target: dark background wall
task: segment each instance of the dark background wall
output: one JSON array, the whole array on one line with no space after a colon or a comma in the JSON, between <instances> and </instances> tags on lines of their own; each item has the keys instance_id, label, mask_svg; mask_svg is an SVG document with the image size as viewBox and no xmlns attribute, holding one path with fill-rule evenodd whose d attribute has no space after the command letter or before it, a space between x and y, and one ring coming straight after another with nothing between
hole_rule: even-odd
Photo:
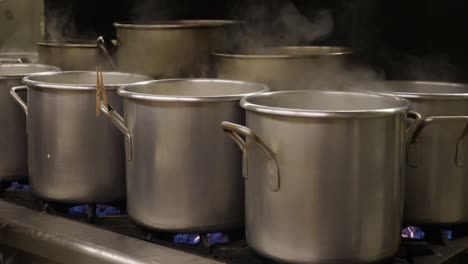
<instances>
[{"instance_id":1,"label":"dark background wall","mask_svg":"<svg viewBox=\"0 0 468 264\"><path fill-rule=\"evenodd\" d=\"M102 34L112 38L115 34L111 22L120 21L147 22L165 19L202 19L219 18L240 19L248 21L250 37L257 37L266 45L286 45L302 44L341 45L350 46L357 51L361 63L383 73L389 79L421 79L447 81L468 81L468 14L468 2L461 0L443 1L439 0L258 0L120 0L45 0L46 13L45 18L47 38L54 39L92 39Z\"/></svg>"}]
</instances>

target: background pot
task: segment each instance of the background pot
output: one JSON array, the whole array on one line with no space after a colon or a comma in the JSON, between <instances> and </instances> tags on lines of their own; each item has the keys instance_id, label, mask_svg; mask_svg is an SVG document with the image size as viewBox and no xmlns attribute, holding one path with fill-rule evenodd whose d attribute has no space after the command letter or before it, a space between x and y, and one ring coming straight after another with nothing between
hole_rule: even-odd
<instances>
[{"instance_id":1,"label":"background pot","mask_svg":"<svg viewBox=\"0 0 468 264\"><path fill-rule=\"evenodd\" d=\"M38 45L39 59L41 63L44 63L57 66L66 71L95 70L97 66L101 66L105 70L110 70L112 68L108 61L96 43L87 43L69 42L65 43L49 42L39 42Z\"/></svg>"},{"instance_id":2,"label":"background pot","mask_svg":"<svg viewBox=\"0 0 468 264\"><path fill-rule=\"evenodd\" d=\"M9 52L7 53L0 53L0 64L3 63L37 63L38 61L38 55L37 53L29 52Z\"/></svg>"},{"instance_id":3,"label":"background pot","mask_svg":"<svg viewBox=\"0 0 468 264\"><path fill-rule=\"evenodd\" d=\"M26 121L24 115L11 98L10 99L9 91L11 87L21 84L21 79L28 74L47 71L58 71L58 68L51 66L35 64L0 64L0 122L2 125L2 135L0 139L0 182L23 180L27 180L27 150ZM25 100L27 94L23 93L19 95Z\"/></svg>"},{"instance_id":4,"label":"background pot","mask_svg":"<svg viewBox=\"0 0 468 264\"><path fill-rule=\"evenodd\" d=\"M415 109L424 117L423 124L416 134L409 147L408 154L405 183L405 206L404 219L408 224L417 225L450 225L468 222L468 163L468 148L464 142L468 132L468 85L463 84L427 82L398 81L387 81L367 84L368 90L392 95L407 99L412 101Z\"/></svg>"},{"instance_id":5,"label":"background pot","mask_svg":"<svg viewBox=\"0 0 468 264\"><path fill-rule=\"evenodd\" d=\"M224 120L243 123L245 118L245 112L239 106L239 101L243 96L268 90L265 86L259 84L211 79L181 79L145 82L119 88L119 94L124 97L125 113L125 121L114 112L109 112L103 105L103 110L127 137L127 206L129 216L139 224L152 229L182 232L205 232L241 228L244 222L243 183L241 176L241 154L234 144L227 139L219 127L219 123Z\"/></svg>"},{"instance_id":6,"label":"background pot","mask_svg":"<svg viewBox=\"0 0 468 264\"><path fill-rule=\"evenodd\" d=\"M221 20L178 20L174 21L161 21L154 24L133 24L115 23L118 37L116 51L109 42L101 41L100 44L107 54L111 55L115 53L115 63L119 70L144 74L152 76L156 78L169 78L192 77L208 76L210 73L210 61L211 53L217 49L223 48L226 27L235 24L235 21ZM113 61L112 57L109 58Z\"/></svg>"},{"instance_id":7,"label":"background pot","mask_svg":"<svg viewBox=\"0 0 468 264\"><path fill-rule=\"evenodd\" d=\"M346 62L350 57L352 52L349 48L339 47L305 46L292 46L290 47L276 47L260 49L254 49L235 52L215 52L216 71L219 78L253 81L266 84L274 91L291 90L326 89L344 82L348 76L343 75Z\"/></svg>"},{"instance_id":8,"label":"background pot","mask_svg":"<svg viewBox=\"0 0 468 264\"><path fill-rule=\"evenodd\" d=\"M244 166L246 181L246 237L250 246L259 253L280 261L307 263L366 263L385 259L394 255L399 247L402 217L405 141L414 131L420 117L417 113L409 113L409 101L387 96L357 93L314 91L292 91L267 93L247 97L241 101L241 106L247 110L246 127L226 122L221 125L244 151ZM407 114L416 119L411 128L407 129L406 118Z\"/></svg>"},{"instance_id":9,"label":"background pot","mask_svg":"<svg viewBox=\"0 0 468 264\"><path fill-rule=\"evenodd\" d=\"M124 150L121 143L123 138L116 129L96 116L96 72L58 72L30 75L23 79L25 86L13 88L11 92L27 112L29 171L29 180L33 193L40 198L45 200L66 203L79 204L107 202L125 199ZM103 74L105 86L108 91L109 100L117 109L122 110L122 103L116 92L119 86L149 79L149 77L122 73L107 73ZM16 91L27 89L28 93L28 106L16 96Z\"/></svg>"}]
</instances>

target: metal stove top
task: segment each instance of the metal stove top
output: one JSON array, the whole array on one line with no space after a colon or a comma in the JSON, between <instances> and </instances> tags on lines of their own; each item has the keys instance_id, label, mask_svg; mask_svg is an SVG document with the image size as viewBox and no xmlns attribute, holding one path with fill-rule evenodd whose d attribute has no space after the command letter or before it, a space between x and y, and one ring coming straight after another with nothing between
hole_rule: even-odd
<instances>
[{"instance_id":1,"label":"metal stove top","mask_svg":"<svg viewBox=\"0 0 468 264\"><path fill-rule=\"evenodd\" d=\"M184 263L201 264L232 263L259 264L272 262L256 255L249 249L241 231L229 233L230 243L212 244L206 235L201 235L200 240L196 245L175 243L173 239L173 234L151 232L138 227L124 214L105 216L94 215L96 206L90 205L86 213L78 216L69 214L59 206L44 203L35 199L28 190L0 191L0 264L5 256L14 252L20 259L26 256L35 261L28 262L21 260L16 263L127 263L136 264L142 263L167 264ZM444 236L442 230L426 230L428 239L422 240L404 239L399 254L384 264L449 264L468 263L468 232L464 233L464 227L457 233L462 235L449 241Z\"/></svg>"}]
</instances>

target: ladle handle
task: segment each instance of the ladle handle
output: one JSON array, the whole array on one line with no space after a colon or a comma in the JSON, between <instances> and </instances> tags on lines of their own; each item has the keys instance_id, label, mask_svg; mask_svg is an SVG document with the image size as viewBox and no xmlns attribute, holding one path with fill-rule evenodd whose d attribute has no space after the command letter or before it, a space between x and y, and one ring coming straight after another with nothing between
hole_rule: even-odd
<instances>
[{"instance_id":1,"label":"ladle handle","mask_svg":"<svg viewBox=\"0 0 468 264\"><path fill-rule=\"evenodd\" d=\"M109 63L112 67L113 69L117 70L118 68L114 60L114 58L113 56L116 50L116 46L112 43L112 41L106 39L105 37L101 36L96 40L97 45L101 51L107 59Z\"/></svg>"},{"instance_id":2,"label":"ladle handle","mask_svg":"<svg viewBox=\"0 0 468 264\"><path fill-rule=\"evenodd\" d=\"M222 122L221 125L224 131L228 136L234 140L243 152L243 174L244 178L247 178L248 165L247 152L247 143L240 135L250 139L261 149L273 166L273 176L271 177L270 184L272 191L278 191L280 187L280 175L279 166L276 155L268 145L250 129L244 126L243 126L229 122Z\"/></svg>"}]
</instances>

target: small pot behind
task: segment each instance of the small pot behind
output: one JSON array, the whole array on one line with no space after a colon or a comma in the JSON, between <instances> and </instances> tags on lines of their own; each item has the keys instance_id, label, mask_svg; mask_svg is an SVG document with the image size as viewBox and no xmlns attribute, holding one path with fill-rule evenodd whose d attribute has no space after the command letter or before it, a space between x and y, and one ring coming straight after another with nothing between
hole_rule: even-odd
<instances>
[{"instance_id":1,"label":"small pot behind","mask_svg":"<svg viewBox=\"0 0 468 264\"><path fill-rule=\"evenodd\" d=\"M209 77L212 71L211 60L211 53L215 50L224 48L226 28L237 23L235 21L223 20L177 20L173 21L158 21L152 24L142 24L114 23L118 37L116 46L102 38L98 43L108 56L110 62L122 71L139 73L148 75L158 79L169 78Z\"/></svg>"},{"instance_id":2,"label":"small pot behind","mask_svg":"<svg viewBox=\"0 0 468 264\"><path fill-rule=\"evenodd\" d=\"M245 113L239 106L239 100L246 95L266 91L266 86L260 84L214 79L178 79L145 82L122 87L118 92L124 99L125 118L121 117L114 111L109 112L106 106L102 106L102 110L123 133L126 137L127 161L127 207L129 216L139 224L150 229L174 232L214 232L242 228L244 221L244 188L241 173L241 154L234 143L225 138L218 124L225 119L233 122L244 123Z\"/></svg>"},{"instance_id":3,"label":"small pot behind","mask_svg":"<svg viewBox=\"0 0 468 264\"><path fill-rule=\"evenodd\" d=\"M65 71L78 71L95 70L98 65L104 70L113 70L112 66L106 58L96 43L86 42L88 43L78 42L68 42L64 43L56 42L39 42L38 45L39 61L42 63L58 66Z\"/></svg>"},{"instance_id":4,"label":"small pot behind","mask_svg":"<svg viewBox=\"0 0 468 264\"><path fill-rule=\"evenodd\" d=\"M5 63L37 63L38 61L38 54L33 52L9 52L5 53L0 53L0 64Z\"/></svg>"},{"instance_id":5,"label":"small pot behind","mask_svg":"<svg viewBox=\"0 0 468 264\"><path fill-rule=\"evenodd\" d=\"M324 90L341 85L347 76L343 74L347 62L353 53L349 48L339 47L307 46L292 46L290 47L274 47L259 49L244 50L236 52L219 51L214 53L216 67L217 77L230 79L252 81L267 84L273 91L294 90Z\"/></svg>"},{"instance_id":6,"label":"small pot behind","mask_svg":"<svg viewBox=\"0 0 468 264\"><path fill-rule=\"evenodd\" d=\"M23 79L24 86L11 88L12 95L23 108L27 116L29 177L30 186L34 195L44 200L61 203L76 204L111 202L125 199L124 149L121 143L123 139L119 132L111 125L101 120L102 116L96 118L96 72L80 72L74 71L37 74L30 75ZM122 101L116 93L117 88L123 85L151 79L147 76L110 72L104 72L103 77L109 100L118 110L122 110ZM27 104L18 96L17 91L27 91Z\"/></svg>"}]
</instances>

